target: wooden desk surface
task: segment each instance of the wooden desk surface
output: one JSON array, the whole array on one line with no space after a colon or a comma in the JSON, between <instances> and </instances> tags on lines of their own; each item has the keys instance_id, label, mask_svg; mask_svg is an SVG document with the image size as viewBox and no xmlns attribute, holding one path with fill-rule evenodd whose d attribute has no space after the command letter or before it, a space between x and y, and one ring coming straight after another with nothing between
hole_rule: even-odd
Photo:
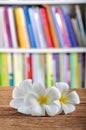
<instances>
[{"instance_id":1,"label":"wooden desk surface","mask_svg":"<svg viewBox=\"0 0 86 130\"><path fill-rule=\"evenodd\" d=\"M0 87L0 130L86 130L86 89L78 89L76 90L80 96L81 104L77 105L76 107L76 111L67 115L61 114L62 115L57 115L53 117L33 117L21 114L16 111L16 110L9 107L9 102L11 101L12 93L12 88Z\"/></svg>"}]
</instances>

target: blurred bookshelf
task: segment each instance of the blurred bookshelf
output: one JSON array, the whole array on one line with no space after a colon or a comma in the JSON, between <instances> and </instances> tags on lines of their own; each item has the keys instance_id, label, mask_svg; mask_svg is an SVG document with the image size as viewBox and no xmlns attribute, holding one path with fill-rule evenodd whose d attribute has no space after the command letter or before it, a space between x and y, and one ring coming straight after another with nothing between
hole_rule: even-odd
<instances>
[{"instance_id":1,"label":"blurred bookshelf","mask_svg":"<svg viewBox=\"0 0 86 130\"><path fill-rule=\"evenodd\" d=\"M73 54L76 55L77 52L77 55L79 57L80 54L81 54L81 56L80 57L82 57L82 59L80 59L78 60L76 57L76 56L74 56L76 60L77 59L77 63L80 64L79 67L77 71L79 71L80 68L80 65L82 67L83 66L83 69L80 71L79 76L80 74L83 75L83 82L84 82L84 87L86 87L86 81L85 81L85 77L86 77L86 46L82 45L82 46L69 47L68 49L67 47L64 48L62 47L62 48L54 48L54 47L50 48L47 47L47 48L25 48L25 47L20 47L19 45L18 48L15 47L15 48L13 48L11 47L11 48L7 48L5 47L5 48L2 48L2 47L0 48L0 53L1 53L1 59L3 56L2 56L3 54L11 53L11 56L13 58L13 55L14 55L18 53L18 54L21 54L21 56L20 57L25 57L27 53L28 54L28 58L32 58L33 56L32 56L35 53L35 54L41 54L42 55L42 59L44 57L43 55L47 55L47 54L57 54L57 56L61 54L61 56L58 57L61 57L61 56L65 57L65 54L68 54L66 55L66 58L69 58L69 59L67 59L67 63L68 61L71 58L71 54ZM85 8L86 0L0 0L0 5L1 7L6 6L7 4L8 8L7 9L11 7L17 8L16 7L19 7L23 9L23 6L26 6L26 7L33 7L34 6L35 7L36 6L36 7L39 6L40 9L41 5L44 5L46 4L50 6L54 5L53 6L58 6L59 7L60 6L61 7L61 5L64 5L65 6L65 5L69 5L72 6L72 5L77 5L78 4L80 7L82 7L83 10L81 10L81 13L83 17L82 19L84 19L84 22L83 23L84 23L84 30L86 27L85 27L85 19L84 16L86 16L83 13L85 13L85 10L84 10L86 7ZM24 61L26 59L22 58L24 60L20 61L20 64L22 63L23 64L23 67L26 67L24 66ZM16 68L14 66L15 66L13 62L14 72ZM11 63L11 69L12 69L12 61L9 62ZM37 57L36 58L41 57L37 55ZM30 66L31 67L31 69L33 69L33 67L32 66ZM80 80L81 76L80 77L78 77L79 79L78 80ZM24 73L24 68L23 68L23 73ZM15 86L15 84L12 84L13 86ZM50 64L52 63L49 60ZM68 76L70 72L68 72ZM86 30L85 30L85 33L86 33ZM17 58L17 55L16 55L16 58ZM41 61L41 58L40 58L40 61ZM38 62L39 62L39 59L38 59ZM36 62L36 60L33 61ZM40 63L40 66L41 66L41 63ZM63 63L63 66L64 66L64 63ZM38 76L41 77L41 75ZM80 84L83 84L83 83L80 83ZM8 86L7 84L5 86ZM16 37L18 37L17 35ZM62 54L64 54L64 56ZM84 55L83 57L82 55ZM51 57L53 57L52 55ZM80 63L81 61L82 63ZM2 66L4 65L2 64ZM10 68L10 66L8 68ZM5 71L7 70L5 69ZM83 71L82 73L81 71ZM23 75L23 77L25 76ZM13 78L12 76L11 78ZM26 76L25 78L27 78ZM32 78L31 76L30 78ZM84 9L83 9L84 6ZM86 45L86 42L85 45ZM18 62L18 59L17 59ZM3 59L2 62L3 62ZM52 60L53 63L53 60ZM61 65L62 63L60 64ZM51 67L51 66L48 66ZM19 67L22 68L22 67ZM48 67L45 67L48 68ZM82 88L82 85L81 85ZM18 42L20 42L18 41ZM44 54L42 55L42 54ZM31 55L29 56L29 55ZM5 58L6 59L6 57ZM48 57L48 58L50 58ZM74 58L72 57L72 58ZM46 59L47 60L47 58ZM81 60L79 61L79 60ZM5 63L7 63L5 62ZM46 64L44 63L44 64ZM49 65L49 63L48 64ZM19 65L17 64L17 65ZM30 64L30 65L32 65ZM70 65L70 66L72 66ZM43 71L42 72L43 73ZM44 74L44 75L46 75ZM18 75L18 76L20 76ZM35 77L33 76L33 77ZM25 79L23 78L23 79ZM19 79L19 80L21 80ZM60 80L60 81L62 81ZM72 56L73 56L73 55ZM84 58L83 58L84 57ZM44 61L43 62L44 62ZM62 62L62 61L61 62ZM65 61L64 61L65 62ZM70 61L69 61L70 62ZM72 63L72 62L71 62ZM28 63L29 64L29 63ZM6 65L6 64L5 64ZM52 65L53 65L53 64ZM84 65L83 64L84 64ZM18 67L18 66L17 66ZM76 67L77 68L77 67ZM18 69L18 68L17 68ZM37 68L38 69L38 68ZM44 69L44 68L43 68ZM63 68L62 68L63 69ZM2 71L2 70L1 70ZM4 71L4 70L3 70ZM19 70L20 71L20 70ZM21 70L22 71L22 70ZM31 70L32 71L32 70ZM61 70L60 70L61 71ZM63 71L63 70L62 70ZM13 75L12 75L13 76ZM36 75L35 76L36 76ZM45 77L46 78L46 77ZM81 81L80 81L81 82ZM10 86L10 85L9 85ZM80 86L79 87L80 87Z\"/></svg>"}]
</instances>

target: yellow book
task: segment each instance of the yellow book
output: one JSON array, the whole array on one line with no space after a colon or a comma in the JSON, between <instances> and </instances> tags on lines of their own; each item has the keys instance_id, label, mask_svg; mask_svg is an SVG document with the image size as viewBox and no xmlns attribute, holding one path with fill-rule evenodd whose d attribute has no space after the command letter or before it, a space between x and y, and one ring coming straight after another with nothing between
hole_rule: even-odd
<instances>
[{"instance_id":1,"label":"yellow book","mask_svg":"<svg viewBox=\"0 0 86 130\"><path fill-rule=\"evenodd\" d=\"M78 53L74 53L74 72L75 84L75 88L78 88L79 86L79 74L78 70L79 72L78 65Z\"/></svg>"},{"instance_id":2,"label":"yellow book","mask_svg":"<svg viewBox=\"0 0 86 130\"><path fill-rule=\"evenodd\" d=\"M24 38L22 25L21 21L21 17L20 13L19 8L15 8L14 11L16 24L17 29L18 37L19 44L21 48L25 48L26 46L25 47L25 42Z\"/></svg>"},{"instance_id":3,"label":"yellow book","mask_svg":"<svg viewBox=\"0 0 86 130\"><path fill-rule=\"evenodd\" d=\"M2 56L3 60L2 58L2 68L3 66L2 71L2 86L9 86L8 72L8 54L7 53L3 53Z\"/></svg>"},{"instance_id":4,"label":"yellow book","mask_svg":"<svg viewBox=\"0 0 86 130\"><path fill-rule=\"evenodd\" d=\"M14 80L14 86L18 86L20 82L21 83L24 79L24 65L23 58L23 54L13 54L13 66Z\"/></svg>"}]
</instances>

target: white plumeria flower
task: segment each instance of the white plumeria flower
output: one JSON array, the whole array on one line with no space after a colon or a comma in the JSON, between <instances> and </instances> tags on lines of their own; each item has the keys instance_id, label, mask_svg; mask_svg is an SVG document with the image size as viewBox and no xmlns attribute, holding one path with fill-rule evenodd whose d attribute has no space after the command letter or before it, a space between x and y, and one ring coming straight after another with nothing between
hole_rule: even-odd
<instances>
[{"instance_id":1,"label":"white plumeria flower","mask_svg":"<svg viewBox=\"0 0 86 130\"><path fill-rule=\"evenodd\" d=\"M62 110L63 110L65 114L73 112L75 109L74 103L75 104L79 104L80 102L79 95L75 92L77 91L73 91L68 94L69 87L66 83L62 82L58 82L57 84L56 82L56 87L59 91L60 92L60 96L59 100L56 101L56 103L57 103L59 107L59 111L58 114L62 112Z\"/></svg>"},{"instance_id":2,"label":"white plumeria flower","mask_svg":"<svg viewBox=\"0 0 86 130\"><path fill-rule=\"evenodd\" d=\"M12 95L13 98L11 102L10 101L10 106L13 108L18 109L18 113L19 112L26 114L30 114L30 107L27 107L24 102L24 99L27 94L30 93L30 92L32 88L32 80L30 79L26 79L28 80L24 80L21 84L20 82L19 86L14 88Z\"/></svg>"},{"instance_id":3,"label":"white plumeria flower","mask_svg":"<svg viewBox=\"0 0 86 130\"><path fill-rule=\"evenodd\" d=\"M25 98L25 103L27 107L30 106L31 106L31 115L36 116L45 116L46 112L49 116L53 116L58 113L59 109L57 104L53 102L56 100L58 100L59 96L60 98L60 93L56 87L53 87L45 89L40 83L34 83L32 88L32 92L28 94Z\"/></svg>"}]
</instances>

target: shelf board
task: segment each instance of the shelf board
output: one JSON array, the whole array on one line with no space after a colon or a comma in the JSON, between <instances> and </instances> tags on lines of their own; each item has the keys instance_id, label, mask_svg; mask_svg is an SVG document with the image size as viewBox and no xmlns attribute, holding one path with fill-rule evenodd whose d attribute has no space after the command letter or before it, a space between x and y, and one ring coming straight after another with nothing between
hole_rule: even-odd
<instances>
[{"instance_id":1,"label":"shelf board","mask_svg":"<svg viewBox=\"0 0 86 130\"><path fill-rule=\"evenodd\" d=\"M86 0L0 0L0 4L2 5L6 5L4 4L9 5L31 5L36 4L34 5L43 4L82 4L86 3Z\"/></svg>"},{"instance_id":2,"label":"shelf board","mask_svg":"<svg viewBox=\"0 0 86 130\"><path fill-rule=\"evenodd\" d=\"M73 52L82 53L86 53L86 48L69 48L61 49L63 48L55 49L12 49L8 48L10 49L0 49L0 53L75 53Z\"/></svg>"}]
</instances>

